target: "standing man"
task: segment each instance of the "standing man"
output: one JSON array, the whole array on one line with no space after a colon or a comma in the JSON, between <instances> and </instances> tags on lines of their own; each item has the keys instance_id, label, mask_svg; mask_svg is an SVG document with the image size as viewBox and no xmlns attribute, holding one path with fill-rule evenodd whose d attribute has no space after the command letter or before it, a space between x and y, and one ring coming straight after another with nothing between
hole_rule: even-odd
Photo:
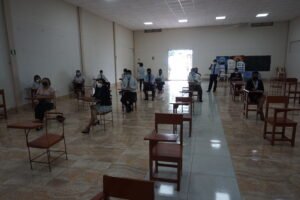
<instances>
[{"instance_id":1,"label":"standing man","mask_svg":"<svg viewBox=\"0 0 300 200\"><path fill-rule=\"evenodd\" d=\"M217 80L219 73L220 69L219 64L218 64L216 59L214 59L213 62L209 68L209 70L211 70L209 85L207 92L210 92L212 88L213 83L214 85L213 92L215 92L217 87Z\"/></svg>"},{"instance_id":2,"label":"standing man","mask_svg":"<svg viewBox=\"0 0 300 200\"><path fill-rule=\"evenodd\" d=\"M142 90L142 86L144 82L145 72L145 70L143 66L143 63L139 62L138 64L139 64L138 70L137 71L140 88L140 92Z\"/></svg>"},{"instance_id":3,"label":"standing man","mask_svg":"<svg viewBox=\"0 0 300 200\"><path fill-rule=\"evenodd\" d=\"M143 100L148 100L148 91L152 91L152 101L154 100L155 96L155 79L154 75L151 74L151 70L149 67L147 70L147 73L144 78L144 89L145 99Z\"/></svg>"},{"instance_id":4,"label":"standing man","mask_svg":"<svg viewBox=\"0 0 300 200\"><path fill-rule=\"evenodd\" d=\"M137 82L133 76L132 78L132 74L131 70L127 70L126 74L123 79L122 82L122 95L121 100L122 104L126 107L126 112L131 112L133 107L133 103L136 102L137 96L136 92L137 86Z\"/></svg>"}]
</instances>

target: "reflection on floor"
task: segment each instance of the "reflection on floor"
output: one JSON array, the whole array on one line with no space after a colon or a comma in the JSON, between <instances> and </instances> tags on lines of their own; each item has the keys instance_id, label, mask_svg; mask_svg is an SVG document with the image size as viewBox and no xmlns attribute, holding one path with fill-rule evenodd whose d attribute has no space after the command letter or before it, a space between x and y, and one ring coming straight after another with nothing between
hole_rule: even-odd
<instances>
[{"instance_id":1,"label":"reflection on floor","mask_svg":"<svg viewBox=\"0 0 300 200\"><path fill-rule=\"evenodd\" d=\"M50 174L46 166L34 165L34 169L30 170L23 131L6 129L6 122L0 119L0 199L89 199L102 188L102 178L104 174L142 179L148 179L148 143L142 139L154 126L154 112L171 112L172 108L169 103L174 101L175 97L181 95L179 91L185 82L169 82L166 86L164 93L157 97L155 101L144 101L142 95L139 94L137 110L129 114L122 114L119 98L113 90L114 126L107 125L105 132L100 125L93 128L90 135L84 135L80 133L88 121L90 111L87 107L78 111L76 101L72 99L58 100L58 111L63 111L66 116L66 135L69 160L59 159L54 165ZM188 138L188 124L185 124L184 151L184 160L181 192L177 193L174 185L165 183L156 183L156 199L224 200L241 199L239 189L243 199L299 199L300 189L298 188L300 163L298 149L300 144L298 138L295 149L285 144L279 144L273 147L267 142L262 139L262 123L250 115L248 120L243 119L241 112L241 102L232 102L227 89L219 88L215 94L203 94L204 102L195 104L195 113L193 117L193 129L192 138ZM8 122L33 118L32 108L28 107L18 113L10 113ZM39 136L42 132L32 131L32 137ZM171 171L162 170L167 176ZM208 86L204 82L203 89Z\"/></svg>"}]
</instances>

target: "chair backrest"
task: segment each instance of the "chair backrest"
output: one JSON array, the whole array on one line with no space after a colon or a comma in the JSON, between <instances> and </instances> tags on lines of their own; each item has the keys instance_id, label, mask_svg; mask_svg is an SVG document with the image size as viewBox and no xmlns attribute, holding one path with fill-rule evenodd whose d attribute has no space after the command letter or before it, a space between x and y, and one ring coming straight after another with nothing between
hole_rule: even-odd
<instances>
[{"instance_id":1,"label":"chair backrest","mask_svg":"<svg viewBox=\"0 0 300 200\"><path fill-rule=\"evenodd\" d=\"M5 105L5 94L3 89L0 89L0 95L2 99L0 102L0 105Z\"/></svg>"},{"instance_id":2,"label":"chair backrest","mask_svg":"<svg viewBox=\"0 0 300 200\"><path fill-rule=\"evenodd\" d=\"M61 124L62 128L62 130L61 135L64 136L64 123L65 119L63 113L59 112L53 112L49 111L51 112L46 112L45 115L46 132L47 135L48 133L48 127L49 121L53 121L54 120Z\"/></svg>"},{"instance_id":3,"label":"chair backrest","mask_svg":"<svg viewBox=\"0 0 300 200\"><path fill-rule=\"evenodd\" d=\"M112 177L110 176L104 175L103 178L103 188L104 200L109 199L109 197L124 198L124 199L137 200L154 200L154 182L150 181L140 180L125 178Z\"/></svg>"},{"instance_id":4,"label":"chair backrest","mask_svg":"<svg viewBox=\"0 0 300 200\"><path fill-rule=\"evenodd\" d=\"M286 84L287 92L290 93L294 87L294 91L298 90L297 89L297 85L298 79L296 78L286 78Z\"/></svg>"},{"instance_id":5,"label":"chair backrest","mask_svg":"<svg viewBox=\"0 0 300 200\"><path fill-rule=\"evenodd\" d=\"M266 99L266 117L268 117L269 108L270 104L282 104L284 107L285 108L289 107L288 106L289 101L289 97L285 96L267 96Z\"/></svg>"},{"instance_id":6,"label":"chair backrest","mask_svg":"<svg viewBox=\"0 0 300 200\"><path fill-rule=\"evenodd\" d=\"M158 126L159 124L164 125L172 125L176 126L179 125L180 127L179 135L180 139L180 143L182 146L183 140L183 116L182 114L164 113L155 113L155 129L157 133L158 131Z\"/></svg>"}]
</instances>

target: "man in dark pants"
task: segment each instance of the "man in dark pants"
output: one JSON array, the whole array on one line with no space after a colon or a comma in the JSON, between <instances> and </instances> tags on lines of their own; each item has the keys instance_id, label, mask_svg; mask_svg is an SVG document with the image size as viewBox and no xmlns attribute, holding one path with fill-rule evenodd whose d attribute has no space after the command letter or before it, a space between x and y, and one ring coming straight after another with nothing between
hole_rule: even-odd
<instances>
[{"instance_id":1,"label":"man in dark pants","mask_svg":"<svg viewBox=\"0 0 300 200\"><path fill-rule=\"evenodd\" d=\"M219 73L220 67L219 69L219 64L218 64L216 59L215 59L209 68L209 70L211 70L209 85L207 92L210 92L212 88L213 83L214 85L213 92L215 92L217 87L217 80Z\"/></svg>"},{"instance_id":2,"label":"man in dark pants","mask_svg":"<svg viewBox=\"0 0 300 200\"><path fill-rule=\"evenodd\" d=\"M144 82L144 88L145 100L148 100L148 91L152 91L152 101L154 100L155 96L155 79L154 75L151 74L151 70L149 67L147 70L147 74L145 75Z\"/></svg>"}]
</instances>

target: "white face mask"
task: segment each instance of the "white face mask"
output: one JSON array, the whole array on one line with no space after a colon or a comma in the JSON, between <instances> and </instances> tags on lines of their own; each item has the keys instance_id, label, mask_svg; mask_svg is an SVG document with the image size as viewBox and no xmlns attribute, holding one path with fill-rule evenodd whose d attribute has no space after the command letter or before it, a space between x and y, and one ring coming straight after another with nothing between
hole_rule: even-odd
<instances>
[{"instance_id":1,"label":"white face mask","mask_svg":"<svg viewBox=\"0 0 300 200\"><path fill-rule=\"evenodd\" d=\"M96 86L99 88L101 88L103 84L98 82L97 81Z\"/></svg>"}]
</instances>

